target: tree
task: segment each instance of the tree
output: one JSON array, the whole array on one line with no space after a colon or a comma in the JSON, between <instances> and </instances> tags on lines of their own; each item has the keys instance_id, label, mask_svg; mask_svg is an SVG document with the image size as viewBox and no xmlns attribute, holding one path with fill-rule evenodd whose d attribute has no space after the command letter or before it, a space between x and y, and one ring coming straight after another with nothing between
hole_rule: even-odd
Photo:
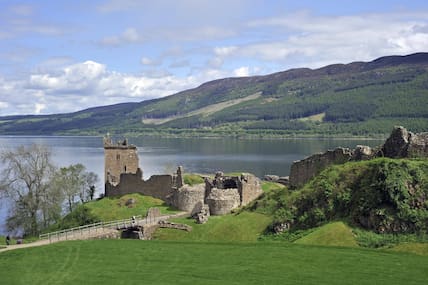
<instances>
[{"instance_id":1,"label":"tree","mask_svg":"<svg viewBox=\"0 0 428 285\"><path fill-rule=\"evenodd\" d=\"M50 182L55 169L51 161L51 152L47 147L34 144L29 146L20 146L14 150L4 151L0 154L0 158L3 165L3 169L0 178L0 193L13 201L12 212L7 221L7 225L10 230L21 228L25 234L32 235L38 235L42 227L47 225L61 215L61 199L56 191L50 187Z\"/></svg>"},{"instance_id":2,"label":"tree","mask_svg":"<svg viewBox=\"0 0 428 285\"><path fill-rule=\"evenodd\" d=\"M82 203L90 201L94 199L94 197L96 189L95 185L99 180L98 176L96 173L92 172L85 172L84 175L84 179L85 183L84 184L84 188L82 188L80 194L80 198Z\"/></svg>"},{"instance_id":3,"label":"tree","mask_svg":"<svg viewBox=\"0 0 428 285\"><path fill-rule=\"evenodd\" d=\"M62 167L56 172L52 183L54 188L59 192L63 193L64 196L67 203L68 212L72 212L76 204L77 204L76 199L80 199L80 203L84 203L90 200L92 200L95 192L95 185L98 181L98 177L95 173L91 172L87 172L85 166L81 164L76 164L66 167Z\"/></svg>"}]
</instances>

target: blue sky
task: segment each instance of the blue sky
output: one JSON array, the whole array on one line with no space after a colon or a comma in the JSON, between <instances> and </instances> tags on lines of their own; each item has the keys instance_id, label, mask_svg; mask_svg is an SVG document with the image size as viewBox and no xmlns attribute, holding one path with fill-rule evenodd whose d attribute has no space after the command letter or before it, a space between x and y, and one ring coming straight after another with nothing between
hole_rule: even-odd
<instances>
[{"instance_id":1,"label":"blue sky","mask_svg":"<svg viewBox=\"0 0 428 285\"><path fill-rule=\"evenodd\" d=\"M300 67L316 68L333 63L348 63L354 61L369 61L381 56L428 52L428 3L424 1L328 1L294 1L218 0L214 1L192 0L167 0L145 1L128 0L68 1L0 1L0 116L22 114L45 114L75 111L90 107L125 102L136 102L170 95L182 90L196 87L204 82L224 77L260 75Z\"/></svg>"}]
</instances>

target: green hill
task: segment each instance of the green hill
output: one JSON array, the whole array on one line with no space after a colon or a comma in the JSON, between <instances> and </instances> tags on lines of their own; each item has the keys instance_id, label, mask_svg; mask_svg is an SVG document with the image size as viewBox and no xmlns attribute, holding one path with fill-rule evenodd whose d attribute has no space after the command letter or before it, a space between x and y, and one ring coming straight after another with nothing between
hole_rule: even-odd
<instances>
[{"instance_id":1,"label":"green hill","mask_svg":"<svg viewBox=\"0 0 428 285\"><path fill-rule=\"evenodd\" d=\"M384 234L391 234L410 233L426 235L428 231L428 159L393 159L381 158L367 161L352 162L341 165L335 165L323 171L300 189L292 192L277 193L271 197L265 197L266 202L255 205L251 208L256 211L263 211L267 204L275 216L274 224L289 223L292 229L304 229L316 227L335 220L344 219L355 226Z\"/></svg>"},{"instance_id":2,"label":"green hill","mask_svg":"<svg viewBox=\"0 0 428 285\"><path fill-rule=\"evenodd\" d=\"M341 246L354 247L358 246L357 242L351 228L342 222L335 222L323 226L303 237L295 241L295 243L300 244L313 245L336 246Z\"/></svg>"},{"instance_id":3,"label":"green hill","mask_svg":"<svg viewBox=\"0 0 428 285\"><path fill-rule=\"evenodd\" d=\"M244 211L238 214L231 214L223 216L211 216L206 224L196 224L193 219L174 219L174 222L184 223L192 226L192 231L188 232L169 229L158 229L154 236L155 239L164 240L198 241L221 241L225 242L238 241L256 241L272 221L271 217L266 215Z\"/></svg>"},{"instance_id":4,"label":"green hill","mask_svg":"<svg viewBox=\"0 0 428 285\"><path fill-rule=\"evenodd\" d=\"M319 134L327 135L336 134L364 135L388 133L394 125L404 125L416 132L426 131L428 123L428 53L418 53L406 56L393 56L383 57L370 62L356 62L348 64L336 64L317 69L299 68L263 76L221 79L205 83L198 87L163 98L136 103L127 103L93 108L73 113L41 116L18 116L0 117L0 134L99 134L112 133L143 134L207 135L254 134L260 135Z\"/></svg>"}]
</instances>

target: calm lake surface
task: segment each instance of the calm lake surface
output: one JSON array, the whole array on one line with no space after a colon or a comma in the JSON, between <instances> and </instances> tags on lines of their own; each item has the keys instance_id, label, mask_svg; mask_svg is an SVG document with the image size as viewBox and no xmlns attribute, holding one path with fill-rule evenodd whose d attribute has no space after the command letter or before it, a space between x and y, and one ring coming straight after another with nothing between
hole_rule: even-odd
<instances>
[{"instance_id":1,"label":"calm lake surface","mask_svg":"<svg viewBox=\"0 0 428 285\"><path fill-rule=\"evenodd\" d=\"M209 139L193 138L189 139L177 138L128 138L129 143L136 145L138 148L140 167L143 171L144 180L154 174L173 173L178 165L182 165L185 172L202 173L213 173L217 171L230 172L238 171L252 173L259 177L269 174L284 176L288 175L292 162L318 152L322 152L339 146L353 148L359 144L373 146L379 145L384 141L378 140L322 139L318 139L250 140L228 139L229 138ZM22 145L41 144L51 147L53 163L59 167L64 167L72 164L81 163L90 171L97 173L100 180L97 186L97 196L103 192L104 170L104 158L102 137L78 137L50 136L46 137L34 136L0 136L0 151L12 149ZM4 233L4 224L8 208L7 202L3 201L0 205L0 234Z\"/></svg>"}]
</instances>

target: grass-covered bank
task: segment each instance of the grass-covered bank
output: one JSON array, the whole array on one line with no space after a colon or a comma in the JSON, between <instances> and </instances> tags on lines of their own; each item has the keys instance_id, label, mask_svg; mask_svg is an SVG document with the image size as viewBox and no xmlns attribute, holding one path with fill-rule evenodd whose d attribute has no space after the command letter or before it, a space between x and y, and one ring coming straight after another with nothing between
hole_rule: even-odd
<instances>
[{"instance_id":1,"label":"grass-covered bank","mask_svg":"<svg viewBox=\"0 0 428 285\"><path fill-rule=\"evenodd\" d=\"M164 201L150 196L146 196L136 193L132 194L128 194L121 197L106 197L80 205L69 214L64 217L59 223L52 226L45 232L54 231L60 229L65 229L93 223L101 221L108 221L124 219L128 219L134 216L145 216L149 208L155 207L160 209L162 214L169 214L178 212L177 210L170 207Z\"/></svg>"},{"instance_id":2,"label":"grass-covered bank","mask_svg":"<svg viewBox=\"0 0 428 285\"><path fill-rule=\"evenodd\" d=\"M154 235L154 239L167 240L194 241L221 241L225 242L240 241L256 241L267 227L272 221L272 217L261 214L249 212L246 211L238 214L232 214L221 216L211 216L206 224L196 224L194 219L179 218L172 220L175 222L184 223L193 227L191 232L180 231L171 229L158 229Z\"/></svg>"},{"instance_id":3,"label":"grass-covered bank","mask_svg":"<svg viewBox=\"0 0 428 285\"><path fill-rule=\"evenodd\" d=\"M378 233L399 234L417 234L424 235L428 234L428 159L397 159L379 158L367 161L352 162L340 165L335 165L326 169L301 188L293 191L287 189L276 191L265 192L263 197L249 206L250 210L262 213L267 213L274 216L274 224L290 223L292 229L310 229L337 220L346 220L353 226L373 231Z\"/></svg>"},{"instance_id":4,"label":"grass-covered bank","mask_svg":"<svg viewBox=\"0 0 428 285\"><path fill-rule=\"evenodd\" d=\"M103 240L99 241L77 241L60 243L42 247L0 253L0 274L3 284L180 284L365 284L424 284L428 276L426 269L428 262L427 256L350 248L308 246L277 243L237 243L179 242L123 240Z\"/></svg>"}]
</instances>

